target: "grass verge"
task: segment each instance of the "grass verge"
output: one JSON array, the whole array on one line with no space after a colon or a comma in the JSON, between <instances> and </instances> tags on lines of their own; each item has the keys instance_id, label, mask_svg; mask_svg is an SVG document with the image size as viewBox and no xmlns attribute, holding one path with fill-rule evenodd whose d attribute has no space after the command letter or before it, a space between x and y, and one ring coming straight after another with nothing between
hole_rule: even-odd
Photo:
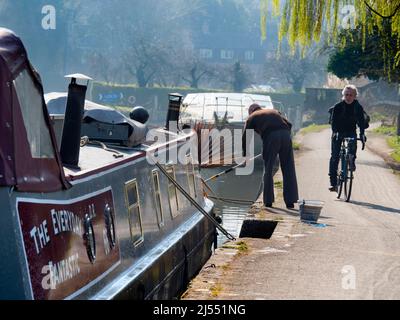
<instances>
[{"instance_id":1,"label":"grass verge","mask_svg":"<svg viewBox=\"0 0 400 320\"><path fill-rule=\"evenodd\" d=\"M386 140L388 145L394 150L390 155L392 159L399 163L400 163L400 136L396 135L397 131L397 127L395 126L381 126L373 130L373 132L379 134L389 136Z\"/></svg>"},{"instance_id":2,"label":"grass verge","mask_svg":"<svg viewBox=\"0 0 400 320\"><path fill-rule=\"evenodd\" d=\"M283 181L276 181L278 182L274 182L274 186L279 189L283 189Z\"/></svg>"},{"instance_id":3,"label":"grass verge","mask_svg":"<svg viewBox=\"0 0 400 320\"><path fill-rule=\"evenodd\" d=\"M248 247L246 242L245 241L241 241L233 244L226 244L222 246L222 248L229 249L234 249L238 250L238 253L241 254L242 254L248 251L249 248Z\"/></svg>"},{"instance_id":4,"label":"grass verge","mask_svg":"<svg viewBox=\"0 0 400 320\"><path fill-rule=\"evenodd\" d=\"M307 127L301 129L300 132L300 133L304 134L313 133L317 133L322 131L328 128L330 128L330 125L328 124L320 125L312 124Z\"/></svg>"},{"instance_id":5,"label":"grass verge","mask_svg":"<svg viewBox=\"0 0 400 320\"><path fill-rule=\"evenodd\" d=\"M386 135L395 136L396 134L397 128L394 126L381 126L379 127L374 129L373 132L376 133Z\"/></svg>"},{"instance_id":6,"label":"grass verge","mask_svg":"<svg viewBox=\"0 0 400 320\"><path fill-rule=\"evenodd\" d=\"M297 151L300 150L300 145L301 147L300 143L293 141L292 144L293 150Z\"/></svg>"},{"instance_id":7,"label":"grass verge","mask_svg":"<svg viewBox=\"0 0 400 320\"><path fill-rule=\"evenodd\" d=\"M388 145L392 148L395 150L391 153L391 157L397 162L400 163L400 136L392 136L394 137L389 137L387 140Z\"/></svg>"},{"instance_id":8,"label":"grass verge","mask_svg":"<svg viewBox=\"0 0 400 320\"><path fill-rule=\"evenodd\" d=\"M388 116L384 114L378 112L374 112L370 115L371 121L371 122L375 122L386 121L388 120Z\"/></svg>"},{"instance_id":9,"label":"grass verge","mask_svg":"<svg viewBox=\"0 0 400 320\"><path fill-rule=\"evenodd\" d=\"M218 297L220 294L222 290L222 286L219 284L217 284L215 285L210 288L211 296L214 297Z\"/></svg>"}]
</instances>

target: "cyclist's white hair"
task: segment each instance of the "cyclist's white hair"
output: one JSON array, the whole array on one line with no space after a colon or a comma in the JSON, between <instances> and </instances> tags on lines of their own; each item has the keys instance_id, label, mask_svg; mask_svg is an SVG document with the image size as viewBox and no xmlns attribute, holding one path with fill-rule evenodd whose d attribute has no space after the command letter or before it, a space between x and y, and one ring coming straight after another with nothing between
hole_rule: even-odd
<instances>
[{"instance_id":1,"label":"cyclist's white hair","mask_svg":"<svg viewBox=\"0 0 400 320\"><path fill-rule=\"evenodd\" d=\"M358 90L356 86L354 85L346 85L343 90L342 93L343 98L345 93L345 91L348 89L354 90L352 91L356 93L355 94L356 98L358 95Z\"/></svg>"}]
</instances>

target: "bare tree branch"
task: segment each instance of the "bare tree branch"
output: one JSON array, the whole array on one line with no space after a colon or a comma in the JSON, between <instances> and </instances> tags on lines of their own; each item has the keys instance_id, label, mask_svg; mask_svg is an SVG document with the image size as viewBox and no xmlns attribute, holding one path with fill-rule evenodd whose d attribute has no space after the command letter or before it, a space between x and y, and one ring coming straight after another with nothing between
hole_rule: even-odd
<instances>
[{"instance_id":1,"label":"bare tree branch","mask_svg":"<svg viewBox=\"0 0 400 320\"><path fill-rule=\"evenodd\" d=\"M396 15L397 12L400 8L400 2L397 6L392 14L388 16L384 16L371 7L367 0L364 0L364 2L370 11L374 13L384 19L389 19Z\"/></svg>"}]
</instances>

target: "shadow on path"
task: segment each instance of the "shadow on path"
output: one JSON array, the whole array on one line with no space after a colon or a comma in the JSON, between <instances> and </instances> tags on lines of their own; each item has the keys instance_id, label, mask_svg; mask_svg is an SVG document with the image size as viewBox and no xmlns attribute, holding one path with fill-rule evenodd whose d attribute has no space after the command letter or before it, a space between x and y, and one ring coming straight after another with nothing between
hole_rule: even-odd
<instances>
[{"instance_id":1,"label":"shadow on path","mask_svg":"<svg viewBox=\"0 0 400 320\"><path fill-rule=\"evenodd\" d=\"M281 213L287 214L293 216L299 217L299 211L297 210L292 210L280 208L275 207L269 208L267 208L263 207L263 208L272 213L279 214L283 214ZM279 212L276 212L277 211Z\"/></svg>"},{"instance_id":2,"label":"shadow on path","mask_svg":"<svg viewBox=\"0 0 400 320\"><path fill-rule=\"evenodd\" d=\"M355 201L351 200L350 203L360 206L362 206L371 209L383 211L394 213L399 213L400 215L400 209L397 209L380 205L378 204L373 204L365 202Z\"/></svg>"},{"instance_id":3,"label":"shadow on path","mask_svg":"<svg viewBox=\"0 0 400 320\"><path fill-rule=\"evenodd\" d=\"M387 169L390 169L390 167L387 163L382 160L382 161L364 160L357 160L356 164L360 164L360 165L376 167Z\"/></svg>"}]
</instances>

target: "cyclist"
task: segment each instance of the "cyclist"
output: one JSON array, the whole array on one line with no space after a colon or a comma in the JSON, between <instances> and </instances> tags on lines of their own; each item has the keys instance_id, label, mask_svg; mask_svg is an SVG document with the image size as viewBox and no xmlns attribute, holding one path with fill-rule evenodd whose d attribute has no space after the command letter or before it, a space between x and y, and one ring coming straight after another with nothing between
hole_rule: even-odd
<instances>
[{"instance_id":1,"label":"cyclist","mask_svg":"<svg viewBox=\"0 0 400 320\"><path fill-rule=\"evenodd\" d=\"M354 172L356 168L355 163L357 148L357 134L356 127L359 126L360 138L364 145L366 140L365 133L365 128L364 111L357 99L358 91L354 85L346 85L342 92L343 97L341 102L338 103L329 110L330 114L330 121L332 129L331 150L331 155L329 167L330 185L329 190L333 192L337 191L337 173L340 151L343 138L347 137L351 137L355 139L350 146L350 151L354 156L351 165Z\"/></svg>"}]
</instances>

